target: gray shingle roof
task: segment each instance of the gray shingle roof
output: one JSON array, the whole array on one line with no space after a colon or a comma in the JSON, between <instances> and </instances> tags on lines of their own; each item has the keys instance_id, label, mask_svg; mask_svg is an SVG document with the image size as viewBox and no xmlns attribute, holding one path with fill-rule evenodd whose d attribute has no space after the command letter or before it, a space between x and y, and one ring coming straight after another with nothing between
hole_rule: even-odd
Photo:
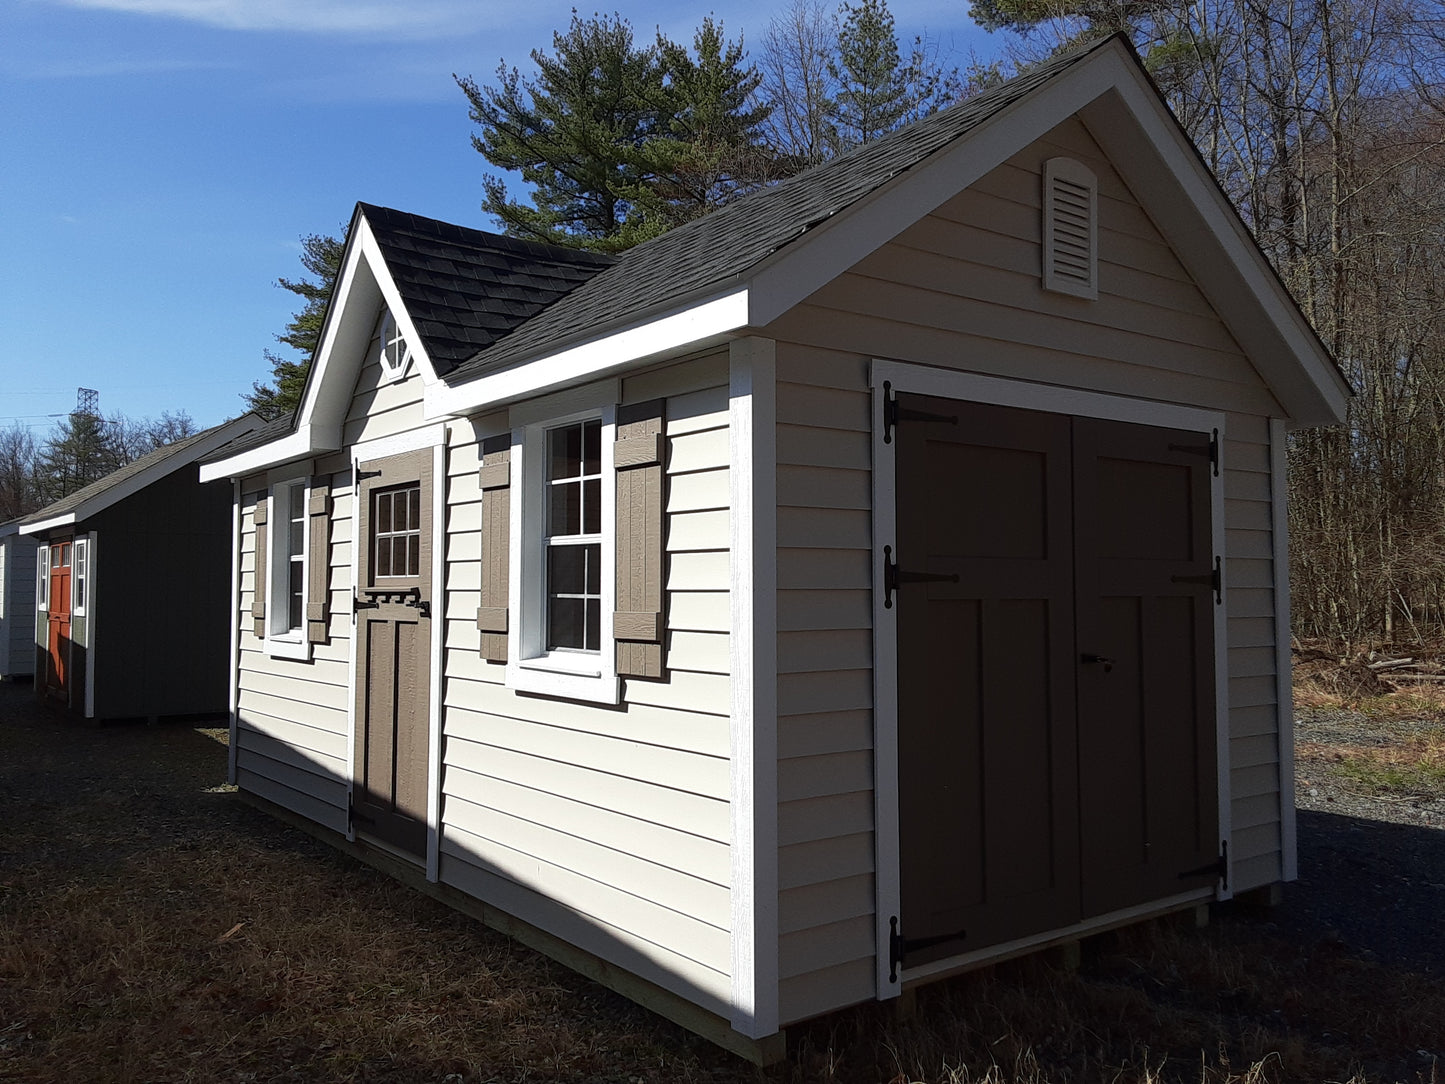
<instances>
[{"instance_id":1,"label":"gray shingle roof","mask_svg":"<svg viewBox=\"0 0 1445 1084\"><path fill-rule=\"evenodd\" d=\"M234 424L234 420L197 433L156 449L49 505L14 522L24 525L48 520L77 511L86 503L168 459L175 459L175 470L193 461L197 456L184 453L221 429Z\"/></svg>"},{"instance_id":2,"label":"gray shingle roof","mask_svg":"<svg viewBox=\"0 0 1445 1084\"><path fill-rule=\"evenodd\" d=\"M769 256L987 120L1108 43L1112 38L1062 54L1014 79L765 190L753 194L624 253L613 266L585 282L504 338L476 353L449 374L453 383L484 375L587 332L737 279Z\"/></svg>"},{"instance_id":3,"label":"gray shingle roof","mask_svg":"<svg viewBox=\"0 0 1445 1084\"><path fill-rule=\"evenodd\" d=\"M493 345L557 300L616 262L614 257L496 235L362 202L359 207L369 224L408 312L439 375Z\"/></svg>"},{"instance_id":4,"label":"gray shingle roof","mask_svg":"<svg viewBox=\"0 0 1445 1084\"><path fill-rule=\"evenodd\" d=\"M206 463L227 458L240 452L266 444L290 433L294 430L293 414L288 413L234 439L199 458L198 462Z\"/></svg>"}]
</instances>

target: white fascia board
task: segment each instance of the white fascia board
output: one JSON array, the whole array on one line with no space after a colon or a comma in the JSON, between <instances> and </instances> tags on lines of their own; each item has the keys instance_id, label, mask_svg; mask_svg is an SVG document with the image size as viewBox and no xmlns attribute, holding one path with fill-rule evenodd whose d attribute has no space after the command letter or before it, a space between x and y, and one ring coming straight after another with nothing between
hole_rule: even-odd
<instances>
[{"instance_id":1,"label":"white fascia board","mask_svg":"<svg viewBox=\"0 0 1445 1084\"><path fill-rule=\"evenodd\" d=\"M440 381L425 387L425 414L429 419L459 416L601 377L653 359L718 343L748 325L750 289L745 286L680 306L598 338L528 360L492 374L452 386Z\"/></svg>"},{"instance_id":2,"label":"white fascia board","mask_svg":"<svg viewBox=\"0 0 1445 1084\"><path fill-rule=\"evenodd\" d=\"M334 448L317 449L311 447L308 432L298 431L263 445L250 449L228 458L201 465L200 470L200 481L205 482L226 478L239 478L288 461L309 456L318 451L330 451Z\"/></svg>"},{"instance_id":3,"label":"white fascia board","mask_svg":"<svg viewBox=\"0 0 1445 1084\"><path fill-rule=\"evenodd\" d=\"M176 456L164 456L145 469L83 502L72 512L22 528L22 533L30 534L71 523L80 522L142 490L156 481L192 463L240 436L252 431L263 424L256 416L247 414L219 428L209 436L187 447L183 458ZM205 476L198 481L209 481Z\"/></svg>"},{"instance_id":4,"label":"white fascia board","mask_svg":"<svg viewBox=\"0 0 1445 1084\"><path fill-rule=\"evenodd\" d=\"M20 527L20 535L33 535L50 530L54 528L69 525L75 523L77 519L77 513L71 512L49 519Z\"/></svg>"}]
</instances>

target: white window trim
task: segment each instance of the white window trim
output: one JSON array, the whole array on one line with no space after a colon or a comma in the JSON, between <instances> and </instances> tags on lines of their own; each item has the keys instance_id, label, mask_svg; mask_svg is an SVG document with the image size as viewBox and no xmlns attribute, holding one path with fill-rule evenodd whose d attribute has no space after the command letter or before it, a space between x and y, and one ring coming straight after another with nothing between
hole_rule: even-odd
<instances>
[{"instance_id":1,"label":"white window trim","mask_svg":"<svg viewBox=\"0 0 1445 1084\"><path fill-rule=\"evenodd\" d=\"M274 481L268 489L267 542L267 568L265 572L266 653L271 657L307 660L311 658L311 645L307 636L306 619L309 591L310 516L307 511L309 488L307 475L299 475ZM302 522L303 534L301 551L302 621L300 628L278 627L289 613L289 556L287 545L290 518L288 501L284 500L291 488L299 485L302 490Z\"/></svg>"},{"instance_id":2,"label":"white window trim","mask_svg":"<svg viewBox=\"0 0 1445 1084\"><path fill-rule=\"evenodd\" d=\"M620 698L612 620L615 609L616 491L613 452L616 407L614 385L604 381L591 405L577 410L576 399L558 408L573 410L517 427L512 432L512 485L510 489L509 607L514 623L506 672L506 685L521 691L616 705ZM545 513L545 432L560 425L601 418L601 563L602 567L600 640L598 653L547 651L544 646L545 614L544 533Z\"/></svg>"},{"instance_id":3,"label":"white window trim","mask_svg":"<svg viewBox=\"0 0 1445 1084\"><path fill-rule=\"evenodd\" d=\"M71 588L71 614L75 617L84 617L87 613L87 601L90 591L90 549L88 536L77 536L72 545ZM82 562L84 560L84 572L79 572Z\"/></svg>"},{"instance_id":4,"label":"white window trim","mask_svg":"<svg viewBox=\"0 0 1445 1084\"><path fill-rule=\"evenodd\" d=\"M403 381L409 373L413 363L414 353L399 322L395 318L389 306L384 304L380 318L378 332L380 347L377 356L381 369L381 383L385 384ZM398 343L403 353L399 363L394 363L388 353L389 348Z\"/></svg>"},{"instance_id":5,"label":"white window trim","mask_svg":"<svg viewBox=\"0 0 1445 1084\"><path fill-rule=\"evenodd\" d=\"M37 597L36 611L48 613L49 579L49 544L38 546L37 553L37 575L36 579Z\"/></svg>"}]
</instances>

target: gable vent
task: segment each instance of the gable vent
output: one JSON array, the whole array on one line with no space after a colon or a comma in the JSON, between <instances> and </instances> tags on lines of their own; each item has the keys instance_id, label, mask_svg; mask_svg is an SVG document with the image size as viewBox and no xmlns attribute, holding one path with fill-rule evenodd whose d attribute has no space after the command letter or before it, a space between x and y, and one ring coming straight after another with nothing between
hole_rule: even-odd
<instances>
[{"instance_id":1,"label":"gable vent","mask_svg":"<svg viewBox=\"0 0 1445 1084\"><path fill-rule=\"evenodd\" d=\"M1097 180L1094 173L1075 159L1053 158L1044 164L1043 223L1043 285L1045 289L1090 299L1097 299Z\"/></svg>"}]
</instances>

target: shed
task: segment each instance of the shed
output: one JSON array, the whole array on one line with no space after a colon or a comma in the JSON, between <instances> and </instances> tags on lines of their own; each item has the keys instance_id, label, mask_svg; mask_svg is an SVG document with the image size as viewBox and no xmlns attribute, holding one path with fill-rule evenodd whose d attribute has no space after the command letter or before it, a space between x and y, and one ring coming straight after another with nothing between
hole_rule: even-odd
<instances>
[{"instance_id":1,"label":"shed","mask_svg":"<svg viewBox=\"0 0 1445 1084\"><path fill-rule=\"evenodd\" d=\"M359 204L302 406L287 433L203 464L202 478L238 480L232 770L243 794L752 1058L778 1057L787 1025L1025 950L1295 877L1284 468L1287 429L1340 421L1349 388L1121 38L1109 38L609 260Z\"/></svg>"},{"instance_id":2,"label":"shed","mask_svg":"<svg viewBox=\"0 0 1445 1084\"><path fill-rule=\"evenodd\" d=\"M228 700L226 662L232 622L226 612L233 590L229 575L232 526L232 487L223 482L200 482L196 460L262 425L260 417L251 413L157 449L17 522L20 535L36 546L29 643L34 662L37 695L87 719L225 713Z\"/></svg>"},{"instance_id":3,"label":"shed","mask_svg":"<svg viewBox=\"0 0 1445 1084\"><path fill-rule=\"evenodd\" d=\"M33 539L20 533L18 519L0 524L0 680L29 677L35 673L36 593L35 589L36 545Z\"/></svg>"}]
</instances>

